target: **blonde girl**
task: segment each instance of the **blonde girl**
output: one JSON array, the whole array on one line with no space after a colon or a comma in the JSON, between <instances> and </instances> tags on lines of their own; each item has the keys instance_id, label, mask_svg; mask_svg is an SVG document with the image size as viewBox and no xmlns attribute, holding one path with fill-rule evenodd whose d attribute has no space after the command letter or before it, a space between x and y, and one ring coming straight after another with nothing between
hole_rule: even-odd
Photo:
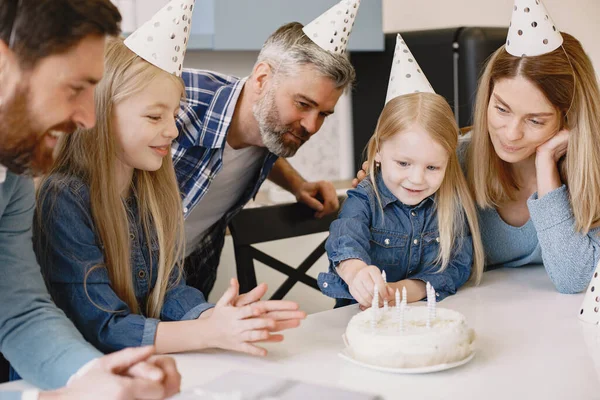
<instances>
[{"instance_id":1,"label":"blonde girl","mask_svg":"<svg viewBox=\"0 0 600 400\"><path fill-rule=\"evenodd\" d=\"M387 103L379 119L375 132L368 145L368 160L370 176L349 192L338 219L331 225L326 247L331 264L329 273L320 275L320 287L324 293L337 299L353 299L367 308L371 303L375 284L385 299L393 300L395 290L407 287L408 301L418 301L426 296L426 281L431 283L439 300L455 292L469 279L478 284L481 278L484 260L475 208L457 158L458 128L449 105L441 96L431 93L416 93L396 97ZM382 271L386 272L388 285L381 279ZM338 300L338 306L346 302Z\"/></svg>"},{"instance_id":2,"label":"blonde girl","mask_svg":"<svg viewBox=\"0 0 600 400\"><path fill-rule=\"evenodd\" d=\"M186 285L182 273L183 235L182 204L170 155L171 142L178 134L175 123L184 91L182 80L145 61L125 46L121 39L108 41L105 56L105 76L96 89L96 127L71 134L62 142L54 168L42 184L39 194L35 238L38 259L54 300L72 320L87 340L104 352L111 352L126 347L154 344L158 352L169 353L216 347L263 355L266 351L254 344L259 341L280 341L282 335L272 335L273 331L297 325L304 314L296 311L297 304L289 302L257 302L266 288L262 286L245 296L239 296L235 280L216 306L206 302L202 292ZM271 314L275 310L281 310L284 314Z\"/></svg>"}]
</instances>

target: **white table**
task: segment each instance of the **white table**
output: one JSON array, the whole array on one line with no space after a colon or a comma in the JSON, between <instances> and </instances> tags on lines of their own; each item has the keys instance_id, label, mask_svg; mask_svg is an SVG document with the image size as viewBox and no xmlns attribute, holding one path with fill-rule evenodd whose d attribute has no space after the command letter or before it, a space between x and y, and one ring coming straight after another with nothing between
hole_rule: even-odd
<instances>
[{"instance_id":1,"label":"white table","mask_svg":"<svg viewBox=\"0 0 600 400\"><path fill-rule=\"evenodd\" d=\"M457 294L441 302L440 306L454 309L463 313L477 334L477 354L471 362L459 368L431 374L407 375L384 373L356 366L338 357L338 353L343 347L341 337L349 320L358 310L356 305L310 315L300 328L287 332L283 344L268 344L269 356L261 358L220 351L175 355L177 363L183 377L182 388L185 389L208 382L231 370L244 370L355 390L380 394L386 399L581 399L600 399L600 347L598 326L581 323L576 317L584 295L564 295L557 293L541 265L516 269L502 269L485 273L481 286L464 288ZM8 385L0 385L0 390L12 386Z\"/></svg>"}]
</instances>

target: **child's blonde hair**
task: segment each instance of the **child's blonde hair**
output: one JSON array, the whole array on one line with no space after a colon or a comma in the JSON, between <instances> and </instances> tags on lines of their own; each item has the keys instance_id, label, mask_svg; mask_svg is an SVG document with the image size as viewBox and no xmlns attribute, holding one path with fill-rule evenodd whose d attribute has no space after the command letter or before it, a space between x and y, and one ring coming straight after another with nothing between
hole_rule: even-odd
<instances>
[{"instance_id":1,"label":"child's blonde hair","mask_svg":"<svg viewBox=\"0 0 600 400\"><path fill-rule=\"evenodd\" d=\"M476 284L480 282L484 264L484 257L475 205L460 166L456 152L458 144L459 130L450 107L444 98L436 94L428 93L414 93L394 98L388 102L380 115L376 129L367 146L367 154L368 170L378 198L379 194L376 182L377 169L375 165L375 158L383 143L395 135L400 134L416 124L426 131L438 143L446 150L449 158L442 184L435 195L435 200L440 236L440 251L436 262L441 263L440 272L446 268L451 259L456 237L462 236L464 231L464 217L466 217L472 235L473 249L473 264L470 280Z\"/></svg>"},{"instance_id":2,"label":"child's blonde hair","mask_svg":"<svg viewBox=\"0 0 600 400\"><path fill-rule=\"evenodd\" d=\"M481 207L496 207L515 199L519 186L509 165L498 157L489 138L487 111L494 85L499 80L521 76L527 79L539 89L556 109L561 119L561 127L570 130L567 154L561 166L561 176L568 187L577 231L585 234L600 222L600 91L592 63L577 39L563 31L564 44L553 52L533 57L516 57L508 54L503 46L492 55L480 79L476 99L471 143L467 153L467 176L477 204Z\"/></svg>"},{"instance_id":3,"label":"child's blonde hair","mask_svg":"<svg viewBox=\"0 0 600 400\"><path fill-rule=\"evenodd\" d=\"M40 210L46 196L52 195L52 190L61 187L61 181L74 176L82 180L89 186L91 211L95 229L103 251L105 265L92 267L86 274L86 279L95 268L103 267L107 269L112 288L134 313L140 313L140 306L136 298L132 277L131 252L131 242L129 234L127 209L117 184L117 140L114 129L114 108L121 102L139 93L160 76L168 76L181 91L183 99L185 88L182 80L146 62L126 47L121 39L108 39L105 51L105 74L95 91L96 126L88 130L81 129L71 135L67 135L60 144L56 161L50 174L62 174L64 178L53 181L53 185L37 202ZM131 185L133 193L137 196L139 217L146 237L148 249L151 255L152 240L158 241L159 255L156 283L149 296L145 312L148 317L159 318L168 287L181 279L182 271L184 236L182 204L171 157L164 157L161 168L152 172L135 169ZM44 229L44 222L40 219L38 229ZM147 278L152 283L153 276Z\"/></svg>"}]
</instances>

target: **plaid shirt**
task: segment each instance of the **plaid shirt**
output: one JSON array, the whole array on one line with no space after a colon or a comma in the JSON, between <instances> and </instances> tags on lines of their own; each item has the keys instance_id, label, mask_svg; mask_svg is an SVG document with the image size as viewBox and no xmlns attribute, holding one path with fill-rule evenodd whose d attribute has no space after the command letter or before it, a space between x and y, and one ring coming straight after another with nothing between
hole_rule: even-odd
<instances>
[{"instance_id":1,"label":"plaid shirt","mask_svg":"<svg viewBox=\"0 0 600 400\"><path fill-rule=\"evenodd\" d=\"M183 105L177 121L179 135L172 145L172 157L183 201L184 218L188 216L192 210L209 190L210 184L222 167L226 138L239 96L246 80L202 70L184 69L182 75L186 87L187 103ZM265 157L260 172L254 181L247 186L239 200L213 227L201 242L200 247L207 251L207 258L212 258L220 253L227 224L257 192L261 185L267 177L278 157L272 153L268 153Z\"/></svg>"}]
</instances>

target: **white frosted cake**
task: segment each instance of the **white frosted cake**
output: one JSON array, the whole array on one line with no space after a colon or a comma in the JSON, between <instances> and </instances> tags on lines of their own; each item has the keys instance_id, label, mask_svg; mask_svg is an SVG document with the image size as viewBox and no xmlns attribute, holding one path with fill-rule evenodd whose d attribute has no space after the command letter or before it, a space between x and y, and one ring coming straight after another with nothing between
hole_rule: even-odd
<instances>
[{"instance_id":1,"label":"white frosted cake","mask_svg":"<svg viewBox=\"0 0 600 400\"><path fill-rule=\"evenodd\" d=\"M372 365L394 368L416 368L456 362L466 359L473 351L474 331L467 326L465 316L455 311L442 308L436 308L436 316L431 322L431 326L427 327L428 308L424 306L412 306L406 308L404 314L403 329L400 328L400 317L393 306L387 310L370 308L354 316L348 324L345 336L348 347L354 359ZM372 319L374 311L378 313L374 325Z\"/></svg>"}]
</instances>

